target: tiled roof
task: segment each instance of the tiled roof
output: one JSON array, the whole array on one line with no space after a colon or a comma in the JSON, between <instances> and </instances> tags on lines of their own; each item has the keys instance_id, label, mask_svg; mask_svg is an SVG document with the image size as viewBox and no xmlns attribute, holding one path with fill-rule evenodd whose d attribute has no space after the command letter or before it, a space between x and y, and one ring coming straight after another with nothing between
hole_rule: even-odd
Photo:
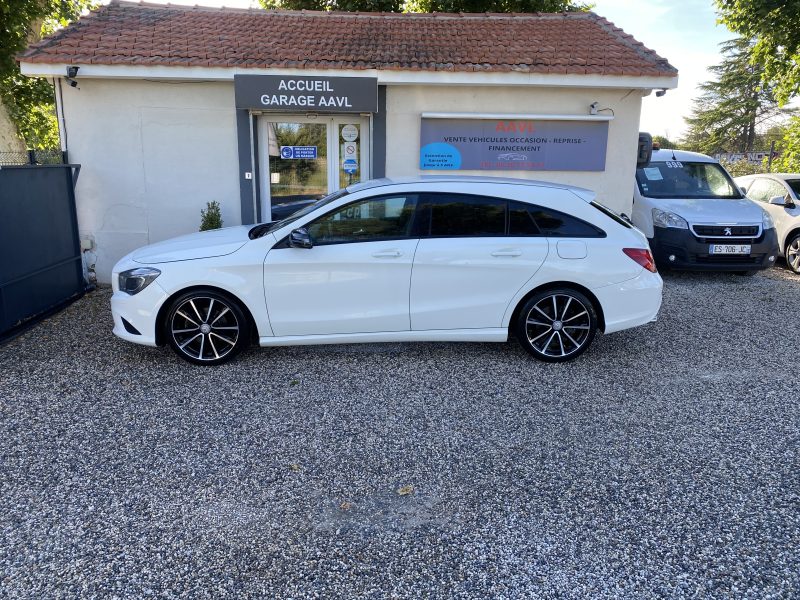
<instances>
[{"instance_id":1,"label":"tiled roof","mask_svg":"<svg viewBox=\"0 0 800 600\"><path fill-rule=\"evenodd\" d=\"M249 68L378 69L383 70L517 72L630 76L674 76L678 72L665 60L602 17L590 12L547 14L430 14L307 12L201 8L112 2L51 36L31 45L18 59L27 63L222 67Z\"/></svg>"}]
</instances>

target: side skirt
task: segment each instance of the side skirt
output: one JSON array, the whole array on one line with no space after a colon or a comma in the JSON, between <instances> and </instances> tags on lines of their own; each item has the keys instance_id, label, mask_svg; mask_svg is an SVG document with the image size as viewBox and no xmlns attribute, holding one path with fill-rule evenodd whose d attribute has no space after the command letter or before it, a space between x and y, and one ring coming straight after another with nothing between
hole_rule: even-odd
<instances>
[{"instance_id":1,"label":"side skirt","mask_svg":"<svg viewBox=\"0 0 800 600\"><path fill-rule=\"evenodd\" d=\"M261 347L276 346L360 343L399 342L504 342L508 340L508 330L504 328L490 328L486 329L436 330L366 333L313 335L303 336L289 336L259 337L259 343Z\"/></svg>"}]
</instances>

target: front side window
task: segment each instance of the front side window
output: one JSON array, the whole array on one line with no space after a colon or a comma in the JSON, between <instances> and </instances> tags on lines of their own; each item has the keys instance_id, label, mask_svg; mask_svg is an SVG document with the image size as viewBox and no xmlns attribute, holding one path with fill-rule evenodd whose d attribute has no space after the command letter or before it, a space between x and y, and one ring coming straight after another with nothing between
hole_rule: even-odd
<instances>
[{"instance_id":1,"label":"front side window","mask_svg":"<svg viewBox=\"0 0 800 600\"><path fill-rule=\"evenodd\" d=\"M430 227L429 234L433 237L474 237L497 236L505 235L506 229L506 200L487 197L445 193L429 195L427 203L430 207Z\"/></svg>"},{"instance_id":2,"label":"front side window","mask_svg":"<svg viewBox=\"0 0 800 600\"><path fill-rule=\"evenodd\" d=\"M787 180L786 183L790 187L796 198L800 198L800 179L795 179L793 180Z\"/></svg>"},{"instance_id":3,"label":"front side window","mask_svg":"<svg viewBox=\"0 0 800 600\"><path fill-rule=\"evenodd\" d=\"M416 197L412 195L399 195L366 199L343 206L319 218L307 226L312 242L316 245L377 241L408 238L410 234L416 205Z\"/></svg>"},{"instance_id":4,"label":"front side window","mask_svg":"<svg viewBox=\"0 0 800 600\"><path fill-rule=\"evenodd\" d=\"M742 197L739 190L721 166L715 163L675 161L663 161L661 162L652 162L647 166L636 170L636 179L641 193L644 197L678 199L709 199L713 198L730 199L738 199Z\"/></svg>"},{"instance_id":5,"label":"front side window","mask_svg":"<svg viewBox=\"0 0 800 600\"><path fill-rule=\"evenodd\" d=\"M747 196L752 199L762 202L769 202L770 198L779 195L783 196L786 193L782 185L772 180L765 178L756 178L748 190Z\"/></svg>"}]
</instances>

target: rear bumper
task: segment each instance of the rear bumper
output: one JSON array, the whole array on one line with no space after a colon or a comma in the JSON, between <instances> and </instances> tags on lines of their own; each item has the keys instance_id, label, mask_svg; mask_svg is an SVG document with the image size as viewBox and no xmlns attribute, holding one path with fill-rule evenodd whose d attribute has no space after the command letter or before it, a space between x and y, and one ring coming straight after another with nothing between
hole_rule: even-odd
<instances>
[{"instance_id":1,"label":"rear bumper","mask_svg":"<svg viewBox=\"0 0 800 600\"><path fill-rule=\"evenodd\" d=\"M605 325L604 333L610 333L642 325L656 320L662 301L663 282L659 274L642 269L641 273L633 279L616 284L593 289L592 291L602 306Z\"/></svg>"},{"instance_id":2,"label":"rear bumper","mask_svg":"<svg viewBox=\"0 0 800 600\"><path fill-rule=\"evenodd\" d=\"M656 263L663 268L667 267L688 270L727 271L760 270L774 266L774 258L780 255L775 228L765 230L758 239L742 239L698 238L688 230L655 227L653 238L648 238ZM713 243L751 244L751 255L713 255L709 253L709 247ZM674 256L674 260L670 260L670 256Z\"/></svg>"}]
</instances>

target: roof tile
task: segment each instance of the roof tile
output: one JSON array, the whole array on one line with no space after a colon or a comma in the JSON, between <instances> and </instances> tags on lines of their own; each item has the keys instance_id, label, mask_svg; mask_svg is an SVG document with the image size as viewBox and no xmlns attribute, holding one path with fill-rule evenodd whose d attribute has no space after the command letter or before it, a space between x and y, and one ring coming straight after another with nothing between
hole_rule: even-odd
<instances>
[{"instance_id":1,"label":"roof tile","mask_svg":"<svg viewBox=\"0 0 800 600\"><path fill-rule=\"evenodd\" d=\"M644 76L674 76L678 72L664 59L602 17L590 12L546 14L542 13L422 14L244 10L126 3L115 0L51 36L31 45L18 59L30 63L69 63L204 66L247 68L289 67L294 68L366 69L443 71L512 72Z\"/></svg>"}]
</instances>

